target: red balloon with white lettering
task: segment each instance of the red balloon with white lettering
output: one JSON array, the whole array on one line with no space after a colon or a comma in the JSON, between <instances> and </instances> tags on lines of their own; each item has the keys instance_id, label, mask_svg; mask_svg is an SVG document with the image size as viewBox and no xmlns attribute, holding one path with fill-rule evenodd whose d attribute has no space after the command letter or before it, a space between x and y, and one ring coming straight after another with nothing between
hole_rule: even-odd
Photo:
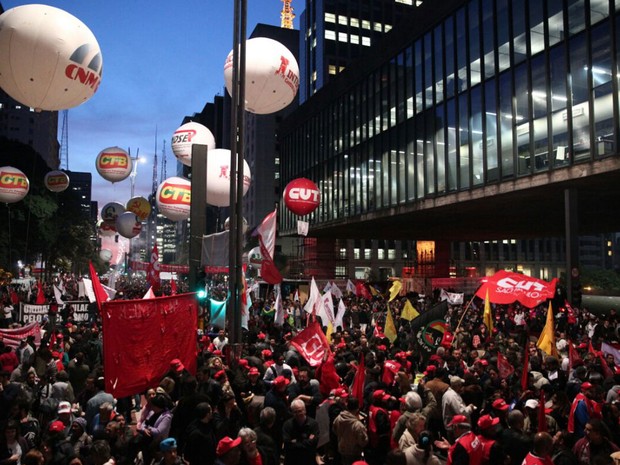
<instances>
[{"instance_id":1,"label":"red balloon with white lettering","mask_svg":"<svg viewBox=\"0 0 620 465\"><path fill-rule=\"evenodd\" d=\"M158 188L156 194L156 204L160 213L172 221L180 221L188 219L190 215L191 203L191 182L185 178L177 177L170 177L161 183Z\"/></svg>"},{"instance_id":2,"label":"red balloon with white lettering","mask_svg":"<svg viewBox=\"0 0 620 465\"><path fill-rule=\"evenodd\" d=\"M110 182L118 182L124 180L131 174L133 167L132 159L127 151L119 147L110 147L101 151L98 155L96 161L96 168L101 177Z\"/></svg>"},{"instance_id":3,"label":"red balloon with white lettering","mask_svg":"<svg viewBox=\"0 0 620 465\"><path fill-rule=\"evenodd\" d=\"M20 103L36 110L57 111L74 107L83 103L92 97L99 87L103 67L101 51L95 37L86 25L77 18L60 9L40 4L32 4L15 7L4 12L0 17L0 85L4 91Z\"/></svg>"},{"instance_id":4,"label":"red balloon with white lettering","mask_svg":"<svg viewBox=\"0 0 620 465\"><path fill-rule=\"evenodd\" d=\"M304 178L299 178L290 182L285 188L283 196L286 207L295 214L301 216L307 215L313 212L320 204L320 192L316 184L311 180Z\"/></svg>"},{"instance_id":5,"label":"red balloon with white lettering","mask_svg":"<svg viewBox=\"0 0 620 465\"><path fill-rule=\"evenodd\" d=\"M14 203L23 199L29 193L29 181L26 175L18 169L10 166L0 167L0 202L9 203Z\"/></svg>"},{"instance_id":6,"label":"red balloon with white lettering","mask_svg":"<svg viewBox=\"0 0 620 465\"><path fill-rule=\"evenodd\" d=\"M69 186L69 176L65 172L58 170L47 172L44 178L44 183L47 189L53 192L62 192L66 190Z\"/></svg>"},{"instance_id":7,"label":"red balloon with white lettering","mask_svg":"<svg viewBox=\"0 0 620 465\"><path fill-rule=\"evenodd\" d=\"M191 166L192 148L194 144L206 145L209 150L215 149L216 144L214 136L208 128L201 124L193 122L190 122L183 125L176 130L172 136L171 147L174 154L179 161L184 165Z\"/></svg>"}]
</instances>

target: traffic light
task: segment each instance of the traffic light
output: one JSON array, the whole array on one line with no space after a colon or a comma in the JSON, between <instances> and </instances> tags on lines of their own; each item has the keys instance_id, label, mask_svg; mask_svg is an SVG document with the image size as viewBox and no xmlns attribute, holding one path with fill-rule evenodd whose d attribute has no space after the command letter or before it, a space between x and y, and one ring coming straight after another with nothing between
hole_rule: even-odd
<instances>
[{"instance_id":1,"label":"traffic light","mask_svg":"<svg viewBox=\"0 0 620 465\"><path fill-rule=\"evenodd\" d=\"M198 272L196 279L196 286L195 290L196 294L196 297L201 304L206 300L208 295L207 291L206 280L206 274L203 270Z\"/></svg>"}]
</instances>

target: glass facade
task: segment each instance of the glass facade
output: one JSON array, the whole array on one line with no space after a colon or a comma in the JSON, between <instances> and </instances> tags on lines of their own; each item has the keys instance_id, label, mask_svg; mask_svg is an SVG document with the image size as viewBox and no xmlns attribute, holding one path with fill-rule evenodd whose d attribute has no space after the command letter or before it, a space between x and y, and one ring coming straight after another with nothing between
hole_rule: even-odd
<instances>
[{"instance_id":1,"label":"glass facade","mask_svg":"<svg viewBox=\"0 0 620 465\"><path fill-rule=\"evenodd\" d=\"M299 176L314 179L321 191L321 204L309 219L315 224L333 222L434 197L593 161L618 153L618 68L620 64L620 2L612 0L473 0L463 3L435 26L414 37L409 45L364 76L353 77L348 88L324 104L315 106L300 123L281 135L282 185ZM282 207L279 230L284 233L296 231L297 217Z\"/></svg>"}]
</instances>

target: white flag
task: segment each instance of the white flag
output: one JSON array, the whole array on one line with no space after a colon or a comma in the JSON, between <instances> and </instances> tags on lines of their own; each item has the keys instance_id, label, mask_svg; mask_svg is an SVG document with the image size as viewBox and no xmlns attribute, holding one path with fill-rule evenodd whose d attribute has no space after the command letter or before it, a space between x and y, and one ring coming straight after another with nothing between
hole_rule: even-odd
<instances>
[{"instance_id":1,"label":"white flag","mask_svg":"<svg viewBox=\"0 0 620 465\"><path fill-rule=\"evenodd\" d=\"M321 307L317 313L321 318L324 326L331 322L333 328L335 328L335 324L336 320L334 312L333 300L331 291L329 289L321 298Z\"/></svg>"},{"instance_id":2,"label":"white flag","mask_svg":"<svg viewBox=\"0 0 620 465\"><path fill-rule=\"evenodd\" d=\"M332 283L331 291L333 296L337 299L341 299L343 296L342 292L341 291L335 282Z\"/></svg>"},{"instance_id":3,"label":"white flag","mask_svg":"<svg viewBox=\"0 0 620 465\"><path fill-rule=\"evenodd\" d=\"M274 285L274 290L276 294L276 298L274 306L275 310L274 317L274 324L277 326L282 326L284 323L284 310L282 302L280 285Z\"/></svg>"},{"instance_id":4,"label":"white flag","mask_svg":"<svg viewBox=\"0 0 620 465\"><path fill-rule=\"evenodd\" d=\"M292 299L296 302L300 302L299 291L297 288L294 295L294 299Z\"/></svg>"},{"instance_id":5,"label":"white flag","mask_svg":"<svg viewBox=\"0 0 620 465\"><path fill-rule=\"evenodd\" d=\"M346 285L346 291L351 293L355 295L357 295L356 287L355 286L350 279L348 279Z\"/></svg>"},{"instance_id":6,"label":"white flag","mask_svg":"<svg viewBox=\"0 0 620 465\"><path fill-rule=\"evenodd\" d=\"M343 327L343 319L346 309L346 307L344 303L342 298L341 297L338 305L338 309L334 326L336 329L338 326Z\"/></svg>"},{"instance_id":7,"label":"white flag","mask_svg":"<svg viewBox=\"0 0 620 465\"><path fill-rule=\"evenodd\" d=\"M328 280L323 290L323 293L325 293L331 290L332 285L333 284L329 281Z\"/></svg>"},{"instance_id":8,"label":"white flag","mask_svg":"<svg viewBox=\"0 0 620 465\"><path fill-rule=\"evenodd\" d=\"M156 298L155 294L153 292L152 287L149 287L148 291L146 293L143 297L143 299L152 299Z\"/></svg>"},{"instance_id":9,"label":"white flag","mask_svg":"<svg viewBox=\"0 0 620 465\"><path fill-rule=\"evenodd\" d=\"M314 312L314 307L316 302L320 300L320 292L316 283L314 277L312 277L310 289L310 295L304 307L305 311L311 314Z\"/></svg>"},{"instance_id":10,"label":"white flag","mask_svg":"<svg viewBox=\"0 0 620 465\"><path fill-rule=\"evenodd\" d=\"M441 289L440 294L440 299L441 301L445 301L447 300L449 304L454 305L462 305L464 300L464 294L462 293L452 293L448 292L443 289Z\"/></svg>"},{"instance_id":11,"label":"white flag","mask_svg":"<svg viewBox=\"0 0 620 465\"><path fill-rule=\"evenodd\" d=\"M246 294L247 302L245 306L243 306L241 314L241 327L245 329L249 329L248 325L249 319L249 309L250 309L252 305L251 294L251 289L249 288L247 289L246 290Z\"/></svg>"},{"instance_id":12,"label":"white flag","mask_svg":"<svg viewBox=\"0 0 620 465\"><path fill-rule=\"evenodd\" d=\"M56 302L59 305L64 305L64 303L62 299L62 294L59 288L55 285L53 285L53 289Z\"/></svg>"},{"instance_id":13,"label":"white flag","mask_svg":"<svg viewBox=\"0 0 620 465\"><path fill-rule=\"evenodd\" d=\"M94 292L92 283L91 279L83 278L82 283L83 281L84 292L88 299L90 303L92 303L96 302L96 298Z\"/></svg>"},{"instance_id":14,"label":"white flag","mask_svg":"<svg viewBox=\"0 0 620 465\"><path fill-rule=\"evenodd\" d=\"M309 223L301 220L298 220L297 224L298 234L301 236L307 236L309 228Z\"/></svg>"}]
</instances>

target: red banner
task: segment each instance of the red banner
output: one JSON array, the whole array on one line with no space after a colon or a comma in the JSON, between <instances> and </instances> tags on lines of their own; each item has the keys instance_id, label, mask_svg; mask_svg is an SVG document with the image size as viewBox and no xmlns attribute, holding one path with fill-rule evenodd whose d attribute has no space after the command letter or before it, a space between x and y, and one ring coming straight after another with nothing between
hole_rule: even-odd
<instances>
[{"instance_id":1,"label":"red banner","mask_svg":"<svg viewBox=\"0 0 620 465\"><path fill-rule=\"evenodd\" d=\"M106 391L118 398L140 393L151 387L155 387L169 369L171 360L179 359L191 373L195 373L196 365L197 303L194 293L151 299L109 301L103 304L103 333L104 363Z\"/></svg>"},{"instance_id":2,"label":"red banner","mask_svg":"<svg viewBox=\"0 0 620 465\"><path fill-rule=\"evenodd\" d=\"M526 307L533 308L546 300L554 297L557 280L555 277L550 283L545 281L520 274L502 270L498 272L492 277L488 277L476 292L476 296L484 300L488 289L489 301L496 304L509 304L518 301Z\"/></svg>"},{"instance_id":3,"label":"red banner","mask_svg":"<svg viewBox=\"0 0 620 465\"><path fill-rule=\"evenodd\" d=\"M311 324L294 338L290 342L312 367L320 365L323 361L324 355L331 352L329 346L329 344L318 322L315 322Z\"/></svg>"},{"instance_id":4,"label":"red banner","mask_svg":"<svg viewBox=\"0 0 620 465\"><path fill-rule=\"evenodd\" d=\"M13 348L14 349L20 345L21 340L29 336L34 336L34 341L37 347L39 346L41 338L41 328L37 322L34 322L22 327L11 329L0 329L0 338L4 344Z\"/></svg>"}]
</instances>

